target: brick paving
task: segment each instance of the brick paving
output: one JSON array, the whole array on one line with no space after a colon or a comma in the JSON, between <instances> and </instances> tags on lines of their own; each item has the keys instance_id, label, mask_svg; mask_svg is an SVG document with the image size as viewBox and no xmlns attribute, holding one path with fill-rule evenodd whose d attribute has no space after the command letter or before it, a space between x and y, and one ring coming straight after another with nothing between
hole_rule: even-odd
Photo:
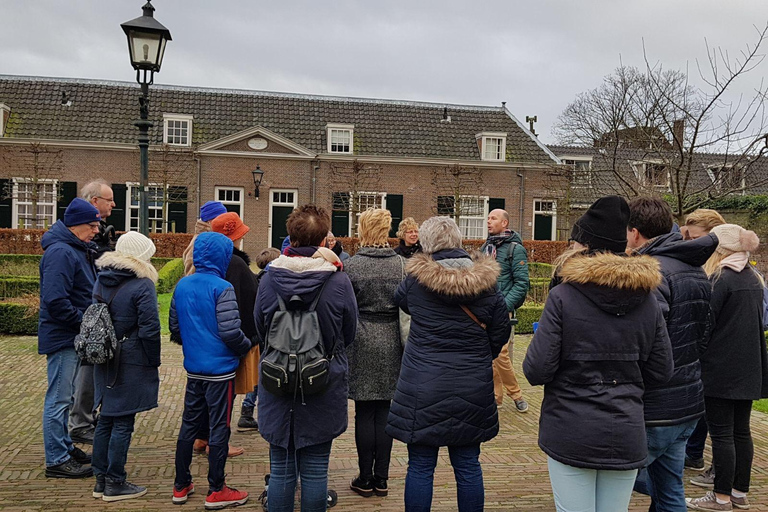
<instances>
[{"instance_id":1,"label":"brick paving","mask_svg":"<svg viewBox=\"0 0 768 512\"><path fill-rule=\"evenodd\" d=\"M171 510L170 495L174 472L173 456L183 402L184 375L179 348L165 341L161 369L160 406L152 412L139 414L127 466L130 481L149 487L147 496L137 500L108 504L90 497L93 480L58 480L44 478L41 416L45 384L45 358L36 354L36 337L0 337L0 501L2 511L65 510ZM526 415L515 412L511 401L505 403L500 415L500 435L483 445L481 457L486 487L486 511L554 511L544 455L536 445L542 388L531 388L520 379L531 408ZM330 486L339 492L339 503L333 510L340 512L395 512L403 509L403 491L407 460L405 445L395 441L390 476L390 495L385 498L361 498L348 490L348 483L356 474L356 457L352 425L350 429L334 442L330 468ZM233 432L232 443L245 447L245 455L228 460L228 484L251 492L252 500L242 510L262 510L255 497L263 490L263 476L268 470L268 446L258 434ZM755 458L751 499L754 511L768 511L768 416L754 411L752 424L755 441ZM433 511L456 511L454 482L446 451L442 450L436 472ZM200 489L181 510L203 508L207 461L203 456L195 456L191 471ZM515 367L518 371L530 337L518 336L515 348ZM630 511L647 510L647 498L635 494ZM688 485L689 496L702 495L698 488ZM234 421L239 413L238 399Z\"/></svg>"}]
</instances>

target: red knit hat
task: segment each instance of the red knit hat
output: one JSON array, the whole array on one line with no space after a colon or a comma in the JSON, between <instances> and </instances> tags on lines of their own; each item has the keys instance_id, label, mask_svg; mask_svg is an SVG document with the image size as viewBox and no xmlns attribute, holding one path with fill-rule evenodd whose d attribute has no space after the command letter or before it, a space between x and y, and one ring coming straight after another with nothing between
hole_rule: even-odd
<instances>
[{"instance_id":1,"label":"red knit hat","mask_svg":"<svg viewBox=\"0 0 768 512\"><path fill-rule=\"evenodd\" d=\"M237 213L233 212L228 212L218 216L211 221L211 227L212 231L223 234L233 241L239 240L241 238L247 233L249 232L250 228L244 224Z\"/></svg>"}]
</instances>

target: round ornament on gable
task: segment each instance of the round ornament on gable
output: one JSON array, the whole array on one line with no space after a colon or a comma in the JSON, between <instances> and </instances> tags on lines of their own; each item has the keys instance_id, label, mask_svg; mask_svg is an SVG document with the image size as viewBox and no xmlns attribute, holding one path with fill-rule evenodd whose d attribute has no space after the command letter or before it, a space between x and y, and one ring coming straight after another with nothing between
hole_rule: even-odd
<instances>
[{"instance_id":1,"label":"round ornament on gable","mask_svg":"<svg viewBox=\"0 0 768 512\"><path fill-rule=\"evenodd\" d=\"M250 148L254 150L262 150L266 149L268 145L268 141L263 138L258 137L252 138L247 143Z\"/></svg>"}]
</instances>

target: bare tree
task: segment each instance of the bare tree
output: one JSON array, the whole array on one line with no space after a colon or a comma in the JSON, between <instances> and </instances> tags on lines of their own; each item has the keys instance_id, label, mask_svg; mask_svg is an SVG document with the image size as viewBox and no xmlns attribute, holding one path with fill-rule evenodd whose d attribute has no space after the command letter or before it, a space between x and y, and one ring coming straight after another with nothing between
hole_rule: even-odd
<instances>
[{"instance_id":1,"label":"bare tree","mask_svg":"<svg viewBox=\"0 0 768 512\"><path fill-rule=\"evenodd\" d=\"M765 56L758 52L768 36L768 25L757 30L756 42L747 45L735 58L723 49L706 46L707 56L705 63L696 62L697 85L693 85L689 71L665 70L661 64L650 62L646 56L644 70L624 65L605 78L601 86L578 95L559 117L553 132L560 144L596 148L591 170L595 189L631 196L651 194L668 196L678 219L707 201L735 193L744 193L768 183L768 164L762 158L768 150L765 110L768 85L762 82L749 98L729 99L735 83L763 62Z\"/></svg>"},{"instance_id":2,"label":"bare tree","mask_svg":"<svg viewBox=\"0 0 768 512\"><path fill-rule=\"evenodd\" d=\"M4 199L12 199L18 203L18 228L47 229L55 215L56 204L60 197L60 192L56 184L61 178L63 171L63 158L61 150L51 148L38 142L7 148L0 155L10 176L19 180L9 181L6 187L0 193Z\"/></svg>"},{"instance_id":3,"label":"bare tree","mask_svg":"<svg viewBox=\"0 0 768 512\"><path fill-rule=\"evenodd\" d=\"M188 149L176 148L165 143L161 148L151 153L149 173L150 182L157 186L154 192L150 192L150 202L158 202L162 204L162 219L168 219L169 208L171 204L187 203L192 201L196 194L197 182L194 153ZM168 225L163 231L170 232L174 230L174 226Z\"/></svg>"},{"instance_id":4,"label":"bare tree","mask_svg":"<svg viewBox=\"0 0 768 512\"><path fill-rule=\"evenodd\" d=\"M479 204L473 197L482 195L485 190L483 171L478 167L454 165L434 169L432 175L432 184L436 199L433 211L439 215L450 215L461 227L461 218L472 215L477 216ZM484 206L483 204L480 215L484 215Z\"/></svg>"},{"instance_id":5,"label":"bare tree","mask_svg":"<svg viewBox=\"0 0 768 512\"><path fill-rule=\"evenodd\" d=\"M379 193L381 178L381 168L375 165L365 164L355 159L351 163L333 164L331 168L332 198L333 210L350 212L351 221L350 230L353 236L357 236L357 226L359 214L371 207L381 206L381 197Z\"/></svg>"}]
</instances>

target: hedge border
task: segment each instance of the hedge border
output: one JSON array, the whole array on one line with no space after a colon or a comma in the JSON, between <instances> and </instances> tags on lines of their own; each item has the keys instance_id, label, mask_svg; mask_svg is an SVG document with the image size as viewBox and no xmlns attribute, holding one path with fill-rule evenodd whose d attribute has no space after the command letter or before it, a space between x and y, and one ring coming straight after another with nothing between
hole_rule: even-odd
<instances>
[{"instance_id":1,"label":"hedge border","mask_svg":"<svg viewBox=\"0 0 768 512\"><path fill-rule=\"evenodd\" d=\"M14 335L37 335L38 323L38 314L30 314L29 309L26 305L9 302L0 302L0 333Z\"/></svg>"},{"instance_id":2,"label":"hedge border","mask_svg":"<svg viewBox=\"0 0 768 512\"><path fill-rule=\"evenodd\" d=\"M518 323L515 327L515 332L519 334L533 334L533 323L538 322L544 309L544 305L524 304L522 307L516 310L516 315Z\"/></svg>"},{"instance_id":3,"label":"hedge border","mask_svg":"<svg viewBox=\"0 0 768 512\"><path fill-rule=\"evenodd\" d=\"M182 258L177 258L166 263L158 273L158 280L156 288L158 294L171 292L177 283L184 275L184 262Z\"/></svg>"}]
</instances>

